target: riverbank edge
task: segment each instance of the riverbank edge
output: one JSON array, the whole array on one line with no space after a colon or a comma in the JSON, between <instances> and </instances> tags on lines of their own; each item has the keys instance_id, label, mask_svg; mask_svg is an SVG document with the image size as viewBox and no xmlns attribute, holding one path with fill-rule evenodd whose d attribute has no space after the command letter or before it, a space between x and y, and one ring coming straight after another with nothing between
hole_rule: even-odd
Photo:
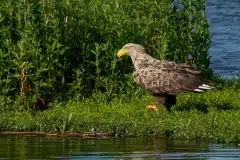
<instances>
[{"instance_id":1,"label":"riverbank edge","mask_svg":"<svg viewBox=\"0 0 240 160\"><path fill-rule=\"evenodd\" d=\"M80 124L68 124L71 125L64 130L60 129L55 131L48 129L39 130L39 128L32 128L32 130L30 126L25 126L25 129L20 126L24 125L28 125L31 120L26 116L23 115L27 113L21 113L20 119L16 119L10 116L11 121L4 119L1 121L9 124L13 123L12 119L15 119L15 127L11 125L13 128L19 127L17 132L17 130L6 129L10 127L1 128L0 135L8 135L31 136L38 136L64 138L73 137L77 137L85 139L92 138L108 139L117 138L132 138L136 137L149 138L165 138L187 140L206 140L214 142L229 143L229 142L234 143L239 142L240 140L238 136L240 132L238 119L240 119L240 110L216 111L211 111L208 113L202 113L198 111L178 111L168 112L164 111L156 113L142 109L149 117L141 117L146 120L142 120L138 118L131 122L126 119L123 123L113 128L104 129L100 118L99 120L99 124L96 123L96 127L97 131L92 131L85 129L81 131L74 127L82 125ZM81 123L86 125L89 128L93 126L89 124ZM114 125L118 125L118 121L114 121ZM111 126L113 122L108 122L109 127ZM49 125L51 121L48 121L47 125ZM44 113L49 115L48 111ZM82 122L77 120L76 122ZM4 123L0 123L1 126Z\"/></svg>"},{"instance_id":2,"label":"riverbank edge","mask_svg":"<svg viewBox=\"0 0 240 160\"><path fill-rule=\"evenodd\" d=\"M61 134L62 133L40 132L36 132L20 131L2 131L1 130L0 135L16 135L33 136L45 136L62 137L73 137L90 138L109 138L116 137L113 134L104 132L73 132L68 132Z\"/></svg>"},{"instance_id":3,"label":"riverbank edge","mask_svg":"<svg viewBox=\"0 0 240 160\"><path fill-rule=\"evenodd\" d=\"M239 126L240 112L240 94L234 87L224 87L224 89L200 94L186 94L178 96L177 105L173 107L171 112L166 111L166 109L161 107L160 112L153 112L144 108L153 102L151 95L147 94L141 97L132 97L122 95L109 102L103 93L94 97L83 99L71 100L64 103L55 104L54 107L48 110L34 113L26 110L17 110L16 105L3 106L7 109L0 112L0 135L15 135L38 136L72 137L89 138L118 138L141 137L151 137L192 140L208 140L216 142L240 142L239 136L240 130Z\"/></svg>"}]
</instances>

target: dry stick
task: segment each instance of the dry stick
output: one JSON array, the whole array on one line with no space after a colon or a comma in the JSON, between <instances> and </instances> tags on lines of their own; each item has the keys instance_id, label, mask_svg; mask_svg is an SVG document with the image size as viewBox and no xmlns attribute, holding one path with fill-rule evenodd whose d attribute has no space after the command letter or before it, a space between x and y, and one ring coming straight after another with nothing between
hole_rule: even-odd
<instances>
[{"instance_id":1,"label":"dry stick","mask_svg":"<svg viewBox=\"0 0 240 160\"><path fill-rule=\"evenodd\" d=\"M26 93L27 89L27 77L25 76L24 67L24 62L20 67L20 73L21 87L21 92L22 94Z\"/></svg>"},{"instance_id":2,"label":"dry stick","mask_svg":"<svg viewBox=\"0 0 240 160\"><path fill-rule=\"evenodd\" d=\"M26 93L27 89L27 79L25 75L24 67L24 63L23 62L21 66L20 64L20 73L21 87L21 94L22 94ZM26 27L27 21L27 7L28 1L26 0L24 0L24 22Z\"/></svg>"},{"instance_id":3,"label":"dry stick","mask_svg":"<svg viewBox=\"0 0 240 160\"><path fill-rule=\"evenodd\" d=\"M27 77L25 76L24 67L24 62L20 67L20 74L21 88L20 94L23 95L28 91L27 84ZM26 97L24 97L23 102L25 105L27 102Z\"/></svg>"},{"instance_id":4,"label":"dry stick","mask_svg":"<svg viewBox=\"0 0 240 160\"><path fill-rule=\"evenodd\" d=\"M48 10L47 5L48 1L47 0L43 2L46 2L44 3L43 4L43 9L44 7L43 15L44 13L45 26L48 24Z\"/></svg>"},{"instance_id":5,"label":"dry stick","mask_svg":"<svg viewBox=\"0 0 240 160\"><path fill-rule=\"evenodd\" d=\"M24 0L24 18L25 26L27 23L27 7L28 1L26 0Z\"/></svg>"}]
</instances>

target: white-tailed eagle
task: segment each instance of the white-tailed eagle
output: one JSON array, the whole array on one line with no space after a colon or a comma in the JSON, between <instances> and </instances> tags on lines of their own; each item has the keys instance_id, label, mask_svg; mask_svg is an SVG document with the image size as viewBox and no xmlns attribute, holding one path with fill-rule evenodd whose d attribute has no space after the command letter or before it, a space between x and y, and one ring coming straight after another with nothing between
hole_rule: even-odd
<instances>
[{"instance_id":1,"label":"white-tailed eagle","mask_svg":"<svg viewBox=\"0 0 240 160\"><path fill-rule=\"evenodd\" d=\"M158 60L145 53L144 47L138 44L130 43L124 45L122 49L117 53L117 56L120 57L126 54L130 56L134 66L135 70L133 74L135 82L139 85L143 86L144 88L152 93L155 101L155 105L151 105L147 106L147 108L158 112L157 106L164 105L169 111L171 106L176 104L176 95L181 93L188 92L203 92L211 89L214 87L209 86L206 81L202 79L200 75L200 71L193 69L193 67L189 65L183 64L178 64L172 61Z\"/></svg>"}]
</instances>

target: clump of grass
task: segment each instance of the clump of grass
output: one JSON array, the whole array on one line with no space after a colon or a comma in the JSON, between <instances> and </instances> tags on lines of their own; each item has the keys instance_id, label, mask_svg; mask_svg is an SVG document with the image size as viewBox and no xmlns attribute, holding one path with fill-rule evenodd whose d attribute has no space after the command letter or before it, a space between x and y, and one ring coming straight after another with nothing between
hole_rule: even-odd
<instances>
[{"instance_id":1,"label":"clump of grass","mask_svg":"<svg viewBox=\"0 0 240 160\"><path fill-rule=\"evenodd\" d=\"M229 89L224 88L226 89L223 90L213 91L202 94L191 93L180 95L179 94L178 99L179 103L172 108L180 111L196 109L203 112L207 112L209 109L226 110L238 110L240 107L240 105L239 92L234 89L229 88Z\"/></svg>"},{"instance_id":2,"label":"clump of grass","mask_svg":"<svg viewBox=\"0 0 240 160\"><path fill-rule=\"evenodd\" d=\"M125 136L129 137L134 136L158 136L162 137L167 136L172 138L197 139L220 141L227 142L240 140L238 134L240 130L239 128L240 110L239 111L240 101L232 102L232 97L230 96L233 92L233 90L228 91L220 91L201 94L201 98L199 99L200 95L180 95L178 98L178 102L171 112L168 112L163 108L157 113L147 110L146 106L154 101L148 93L140 98L135 97L121 96L110 101L106 100L106 95L94 95L102 98L96 99L89 98L78 100L71 100L65 103L60 104L52 109L42 112L40 112L35 115L31 114L31 112L1 112L0 127L1 131L7 130L16 131L39 131L60 133L69 132L89 132L93 129L97 132L105 132L110 133L114 136ZM224 101L231 103L232 107L222 108L218 105ZM225 99L221 102L213 101L214 98L220 99ZM177 108L176 106L185 107L189 109L182 112L183 108ZM208 106L207 110L204 112L198 108L203 108ZM240 94L234 93L235 98L239 98ZM199 103L197 108L195 105Z\"/></svg>"}]
</instances>

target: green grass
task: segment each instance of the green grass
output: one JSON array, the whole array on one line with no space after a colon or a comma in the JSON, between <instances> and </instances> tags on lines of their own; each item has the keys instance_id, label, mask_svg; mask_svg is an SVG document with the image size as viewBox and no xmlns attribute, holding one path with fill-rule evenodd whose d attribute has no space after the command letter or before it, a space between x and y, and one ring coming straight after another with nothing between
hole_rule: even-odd
<instances>
[{"instance_id":1,"label":"green grass","mask_svg":"<svg viewBox=\"0 0 240 160\"><path fill-rule=\"evenodd\" d=\"M163 137L167 136L171 138L182 139L197 139L227 142L239 141L240 126L240 94L230 88L229 90L218 91L201 94L186 94L178 96L178 100L177 105L173 107L171 112L167 112L163 107L158 114L148 110L145 107L153 102L151 96L147 94L142 97L133 97L121 95L121 96L109 102L108 102L105 94L97 94L88 99L74 100L69 101L64 104L58 104L56 103L52 109L32 115L32 112L22 111L7 111L1 112L0 127L0 131L39 131L61 133L68 131L73 132L89 132L93 128L98 132L105 132L112 133L113 135L130 137L131 136L158 136Z\"/></svg>"}]
</instances>

